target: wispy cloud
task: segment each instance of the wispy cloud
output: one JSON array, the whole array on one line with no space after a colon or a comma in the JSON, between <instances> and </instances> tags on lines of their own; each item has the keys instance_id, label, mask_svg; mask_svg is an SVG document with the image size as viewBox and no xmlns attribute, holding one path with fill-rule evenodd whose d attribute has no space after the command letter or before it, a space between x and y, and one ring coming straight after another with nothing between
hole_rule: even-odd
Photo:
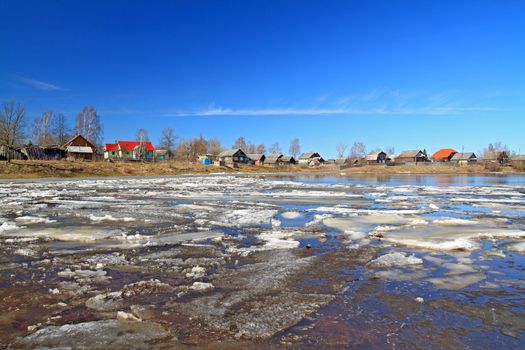
<instances>
[{"instance_id":1,"label":"wispy cloud","mask_svg":"<svg viewBox=\"0 0 525 350\"><path fill-rule=\"evenodd\" d=\"M22 77L16 77L18 81L19 81L24 84L35 89L45 91L66 91L66 89L56 85L50 83L28 78Z\"/></svg>"},{"instance_id":2,"label":"wispy cloud","mask_svg":"<svg viewBox=\"0 0 525 350\"><path fill-rule=\"evenodd\" d=\"M331 116L348 116L371 115L452 115L473 112L489 112L498 111L501 109L490 107L485 107L471 106L467 107L453 106L404 107L385 107L380 106L373 108L352 108L348 107L322 108L272 108L250 109L237 109L212 106L208 108L190 112L167 113L166 116L176 116L180 117L189 116Z\"/></svg>"}]
</instances>

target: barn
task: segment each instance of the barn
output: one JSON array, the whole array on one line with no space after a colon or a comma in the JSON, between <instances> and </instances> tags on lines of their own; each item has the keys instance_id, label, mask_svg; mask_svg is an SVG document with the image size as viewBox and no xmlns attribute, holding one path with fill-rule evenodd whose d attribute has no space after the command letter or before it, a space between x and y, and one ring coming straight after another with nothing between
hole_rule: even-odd
<instances>
[{"instance_id":1,"label":"barn","mask_svg":"<svg viewBox=\"0 0 525 350\"><path fill-rule=\"evenodd\" d=\"M396 162L405 163L413 163L424 162L428 161L428 158L425 151L420 150L405 150L400 153L395 159Z\"/></svg>"},{"instance_id":2,"label":"barn","mask_svg":"<svg viewBox=\"0 0 525 350\"><path fill-rule=\"evenodd\" d=\"M68 159L83 160L94 160L97 153L97 149L95 145L88 140L82 135L78 134L63 145L62 146Z\"/></svg>"}]
</instances>

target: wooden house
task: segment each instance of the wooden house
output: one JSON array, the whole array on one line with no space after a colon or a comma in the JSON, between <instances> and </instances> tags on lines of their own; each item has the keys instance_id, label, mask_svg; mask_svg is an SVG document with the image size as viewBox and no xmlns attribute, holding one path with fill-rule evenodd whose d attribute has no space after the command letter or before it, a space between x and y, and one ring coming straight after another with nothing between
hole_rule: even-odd
<instances>
[{"instance_id":1,"label":"wooden house","mask_svg":"<svg viewBox=\"0 0 525 350\"><path fill-rule=\"evenodd\" d=\"M299 158L298 163L308 165L315 159L317 162L322 163L324 162L324 160L320 155L319 153L315 152L305 152L307 153L302 153Z\"/></svg>"},{"instance_id":2,"label":"wooden house","mask_svg":"<svg viewBox=\"0 0 525 350\"><path fill-rule=\"evenodd\" d=\"M282 156L279 163L281 165L292 165L296 164L296 161L293 156Z\"/></svg>"},{"instance_id":3,"label":"wooden house","mask_svg":"<svg viewBox=\"0 0 525 350\"><path fill-rule=\"evenodd\" d=\"M271 153L273 154L269 154L266 158L264 164L268 166L275 166L279 165L283 157L283 154L279 153Z\"/></svg>"},{"instance_id":4,"label":"wooden house","mask_svg":"<svg viewBox=\"0 0 525 350\"><path fill-rule=\"evenodd\" d=\"M97 149L95 145L83 136L79 134L74 137L64 144L62 147L65 151L66 156L68 159L85 160L94 160L97 153Z\"/></svg>"},{"instance_id":5,"label":"wooden house","mask_svg":"<svg viewBox=\"0 0 525 350\"><path fill-rule=\"evenodd\" d=\"M483 155L483 159L482 159L484 163L496 163L501 164L503 165L508 163L510 159L508 152L504 151L488 151Z\"/></svg>"},{"instance_id":6,"label":"wooden house","mask_svg":"<svg viewBox=\"0 0 525 350\"><path fill-rule=\"evenodd\" d=\"M386 159L387 157L386 153L381 151L382 152L372 152L368 154L365 158L366 165L367 164L382 164L386 163Z\"/></svg>"},{"instance_id":7,"label":"wooden house","mask_svg":"<svg viewBox=\"0 0 525 350\"><path fill-rule=\"evenodd\" d=\"M435 152L431 157L433 161L438 162L450 162L453 156L458 152L451 148L444 148L446 149L441 149Z\"/></svg>"},{"instance_id":8,"label":"wooden house","mask_svg":"<svg viewBox=\"0 0 525 350\"><path fill-rule=\"evenodd\" d=\"M250 158L253 165L260 166L264 165L265 160L266 158L264 154L248 154L246 155Z\"/></svg>"},{"instance_id":9,"label":"wooden house","mask_svg":"<svg viewBox=\"0 0 525 350\"><path fill-rule=\"evenodd\" d=\"M471 165L477 163L477 158L474 152L460 152L454 154L451 159L451 163L452 163L463 166L467 165Z\"/></svg>"},{"instance_id":10,"label":"wooden house","mask_svg":"<svg viewBox=\"0 0 525 350\"><path fill-rule=\"evenodd\" d=\"M525 154L520 154L522 155L515 155L510 157L509 164L513 167L520 170L525 170Z\"/></svg>"},{"instance_id":11,"label":"wooden house","mask_svg":"<svg viewBox=\"0 0 525 350\"><path fill-rule=\"evenodd\" d=\"M250 159L242 149L229 149L231 150L226 150L220 153L217 158L218 158L219 162L228 165L244 164L248 164L252 161Z\"/></svg>"},{"instance_id":12,"label":"wooden house","mask_svg":"<svg viewBox=\"0 0 525 350\"><path fill-rule=\"evenodd\" d=\"M400 153L396 158L395 156L395 161L401 163L413 163L424 162L428 161L428 158L425 152L420 150L405 150Z\"/></svg>"},{"instance_id":13,"label":"wooden house","mask_svg":"<svg viewBox=\"0 0 525 350\"><path fill-rule=\"evenodd\" d=\"M22 153L20 148L10 147L9 147L5 145L1 145L0 148L0 160L25 160L28 158Z\"/></svg>"}]
</instances>

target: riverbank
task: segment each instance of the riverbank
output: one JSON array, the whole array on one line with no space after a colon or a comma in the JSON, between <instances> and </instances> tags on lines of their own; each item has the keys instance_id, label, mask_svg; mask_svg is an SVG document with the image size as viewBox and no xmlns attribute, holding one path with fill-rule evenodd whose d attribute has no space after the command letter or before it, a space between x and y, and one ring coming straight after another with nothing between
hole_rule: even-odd
<instances>
[{"instance_id":1,"label":"riverbank","mask_svg":"<svg viewBox=\"0 0 525 350\"><path fill-rule=\"evenodd\" d=\"M381 166L365 166L340 169L328 166L323 166L315 168L307 168L296 166L269 167L247 166L235 169L225 167L209 166L179 162L168 162L146 163L124 162L117 163L99 162L64 161L13 161L9 163L0 161L0 178L7 179L60 177L58 178L83 177L143 176L177 175L190 174L207 174L219 172L228 173L314 173L363 174L424 174L485 175L497 173L519 173L510 167L500 167L496 172L492 169L487 169L480 165L464 167L454 166L419 165Z\"/></svg>"}]
</instances>

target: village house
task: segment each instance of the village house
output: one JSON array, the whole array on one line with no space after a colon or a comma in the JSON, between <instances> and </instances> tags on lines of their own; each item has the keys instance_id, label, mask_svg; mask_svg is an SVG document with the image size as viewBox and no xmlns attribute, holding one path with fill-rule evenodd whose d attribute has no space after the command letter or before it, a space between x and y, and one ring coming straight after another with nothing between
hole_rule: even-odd
<instances>
[{"instance_id":1,"label":"village house","mask_svg":"<svg viewBox=\"0 0 525 350\"><path fill-rule=\"evenodd\" d=\"M483 155L483 159L482 159L484 163L496 163L501 164L503 165L508 163L510 158L508 152L504 151L488 151Z\"/></svg>"},{"instance_id":2,"label":"village house","mask_svg":"<svg viewBox=\"0 0 525 350\"><path fill-rule=\"evenodd\" d=\"M525 154L517 154L519 155L514 155L510 158L509 163L512 167L517 168L515 169L525 170Z\"/></svg>"},{"instance_id":3,"label":"village house","mask_svg":"<svg viewBox=\"0 0 525 350\"><path fill-rule=\"evenodd\" d=\"M162 161L169 160L171 157L171 153L169 150L161 149L155 149L154 152L154 157L155 161Z\"/></svg>"},{"instance_id":4,"label":"village house","mask_svg":"<svg viewBox=\"0 0 525 350\"><path fill-rule=\"evenodd\" d=\"M420 150L405 150L400 153L396 158L395 156L395 161L401 163L413 163L424 162L428 161L428 158L425 152Z\"/></svg>"},{"instance_id":5,"label":"village house","mask_svg":"<svg viewBox=\"0 0 525 350\"><path fill-rule=\"evenodd\" d=\"M107 160L145 160L149 161L154 160L154 148L151 142L123 141L118 141L114 144L105 144L104 159Z\"/></svg>"},{"instance_id":6,"label":"village house","mask_svg":"<svg viewBox=\"0 0 525 350\"><path fill-rule=\"evenodd\" d=\"M436 162L450 162L453 156L458 152L451 148L444 148L446 149L441 149L437 151L433 154L431 158Z\"/></svg>"},{"instance_id":7,"label":"village house","mask_svg":"<svg viewBox=\"0 0 525 350\"><path fill-rule=\"evenodd\" d=\"M386 159L387 157L386 153L381 151L382 152L372 152L368 154L365 158L366 163L369 164L382 164L386 163Z\"/></svg>"},{"instance_id":8,"label":"village house","mask_svg":"<svg viewBox=\"0 0 525 350\"><path fill-rule=\"evenodd\" d=\"M459 153L455 153L451 159L451 163L453 163L461 166L470 165L477 163L477 159L476 155L472 152L461 152Z\"/></svg>"},{"instance_id":9,"label":"village house","mask_svg":"<svg viewBox=\"0 0 525 350\"><path fill-rule=\"evenodd\" d=\"M280 163L283 156L283 154L279 153L273 153L271 154L270 154L266 157L265 162L264 164L268 166L276 166Z\"/></svg>"},{"instance_id":10,"label":"village house","mask_svg":"<svg viewBox=\"0 0 525 350\"><path fill-rule=\"evenodd\" d=\"M319 153L315 152L307 152L301 154L298 161L299 164L310 165L313 160L316 160L315 164L316 163L323 163L324 159L321 157Z\"/></svg>"},{"instance_id":11,"label":"village house","mask_svg":"<svg viewBox=\"0 0 525 350\"><path fill-rule=\"evenodd\" d=\"M280 160L279 164L284 165L292 165L296 164L296 161L293 156L282 156Z\"/></svg>"},{"instance_id":12,"label":"village house","mask_svg":"<svg viewBox=\"0 0 525 350\"><path fill-rule=\"evenodd\" d=\"M248 164L252 161L250 159L242 149L229 149L231 150L226 150L220 153L217 158L218 158L219 164L234 165L234 166L240 164Z\"/></svg>"},{"instance_id":13,"label":"village house","mask_svg":"<svg viewBox=\"0 0 525 350\"><path fill-rule=\"evenodd\" d=\"M83 136L79 134L74 137L64 144L62 147L65 151L66 158L70 159L81 160L95 160L97 149L95 145Z\"/></svg>"},{"instance_id":14,"label":"village house","mask_svg":"<svg viewBox=\"0 0 525 350\"><path fill-rule=\"evenodd\" d=\"M264 154L247 154L247 155L251 160L253 165L260 166L264 165L265 160L266 158Z\"/></svg>"}]
</instances>

